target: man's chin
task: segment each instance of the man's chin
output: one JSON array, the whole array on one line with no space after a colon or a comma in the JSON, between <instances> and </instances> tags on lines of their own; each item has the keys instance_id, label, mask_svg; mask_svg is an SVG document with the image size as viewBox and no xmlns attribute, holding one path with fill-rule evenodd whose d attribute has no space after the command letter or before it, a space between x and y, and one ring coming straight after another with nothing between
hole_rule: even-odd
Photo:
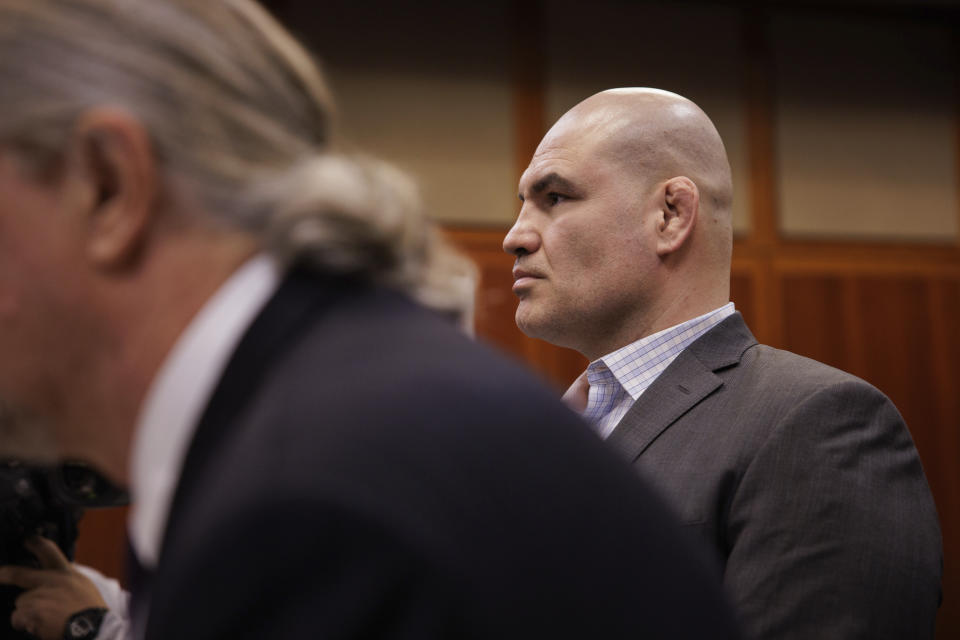
<instances>
[{"instance_id":1,"label":"man's chin","mask_svg":"<svg viewBox=\"0 0 960 640\"><path fill-rule=\"evenodd\" d=\"M528 337L538 339L547 339L545 335L549 333L549 324L544 321L541 314L537 314L530 302L521 300L515 314L515 321L518 328Z\"/></svg>"},{"instance_id":2,"label":"man's chin","mask_svg":"<svg viewBox=\"0 0 960 640\"><path fill-rule=\"evenodd\" d=\"M545 314L542 306L538 309L528 302L521 301L515 314L515 324L527 337L537 339L559 347L580 351L578 342L574 338L578 335L571 330L571 324L567 318L555 312Z\"/></svg>"}]
</instances>

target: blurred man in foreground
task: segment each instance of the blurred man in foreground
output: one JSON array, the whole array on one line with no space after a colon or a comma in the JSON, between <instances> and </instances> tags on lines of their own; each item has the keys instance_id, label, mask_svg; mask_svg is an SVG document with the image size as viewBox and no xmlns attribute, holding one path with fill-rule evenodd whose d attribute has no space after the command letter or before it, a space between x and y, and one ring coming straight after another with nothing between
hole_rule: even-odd
<instances>
[{"instance_id":1,"label":"blurred man in foreground","mask_svg":"<svg viewBox=\"0 0 960 640\"><path fill-rule=\"evenodd\" d=\"M504 240L504 249L516 256L513 290L519 299L515 321L525 333L580 352L592 362L564 397L593 423L599 433L661 491L691 529L697 530L724 561L724 583L749 637L761 639L914 639L932 636L941 580L941 539L935 507L907 427L891 402L866 382L812 360L757 344L729 297L732 183L724 145L706 114L686 98L657 89L617 89L596 94L571 109L547 132L520 181L521 214Z\"/></svg>"},{"instance_id":2,"label":"blurred man in foreground","mask_svg":"<svg viewBox=\"0 0 960 640\"><path fill-rule=\"evenodd\" d=\"M255 3L247 0L0 0L0 393L23 419L1 444L12 454L89 461L132 491L130 538L135 559L132 602L133 636L152 640L232 638L725 638L734 636L709 562L686 539L642 483L535 381L469 340L442 315L457 306L464 267L424 220L411 186L391 168L337 151L327 88L307 54ZM40 621L21 615L22 627L38 632ZM68 624L65 633L89 634L89 626Z\"/></svg>"}]
</instances>

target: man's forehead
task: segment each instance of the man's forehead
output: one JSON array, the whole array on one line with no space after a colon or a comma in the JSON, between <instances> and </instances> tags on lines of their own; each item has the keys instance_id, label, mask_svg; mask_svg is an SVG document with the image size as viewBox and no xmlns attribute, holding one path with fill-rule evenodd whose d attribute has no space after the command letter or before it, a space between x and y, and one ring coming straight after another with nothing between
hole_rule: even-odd
<instances>
[{"instance_id":1,"label":"man's forehead","mask_svg":"<svg viewBox=\"0 0 960 640\"><path fill-rule=\"evenodd\" d=\"M520 179L519 185L522 194L525 190L537 191L542 189L545 184L565 186L569 187L593 174L602 163L603 159L598 139L581 131L570 130L556 131L552 129L541 143Z\"/></svg>"},{"instance_id":2,"label":"man's forehead","mask_svg":"<svg viewBox=\"0 0 960 640\"><path fill-rule=\"evenodd\" d=\"M555 186L568 187L575 181L580 173L575 155L562 148L546 150L543 154L539 148L519 180L519 191L522 199L525 192L538 193Z\"/></svg>"}]
</instances>

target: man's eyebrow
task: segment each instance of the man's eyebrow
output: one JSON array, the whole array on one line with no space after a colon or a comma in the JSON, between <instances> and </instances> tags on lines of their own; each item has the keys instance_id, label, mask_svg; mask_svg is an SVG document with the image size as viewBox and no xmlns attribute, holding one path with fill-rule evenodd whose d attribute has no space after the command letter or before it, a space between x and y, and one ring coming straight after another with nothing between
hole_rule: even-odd
<instances>
[{"instance_id":1,"label":"man's eyebrow","mask_svg":"<svg viewBox=\"0 0 960 640\"><path fill-rule=\"evenodd\" d=\"M574 184L554 171L537 180L529 189L534 194L539 194L552 189L558 189L569 192L574 191ZM524 201L523 193L519 193L518 198L522 201Z\"/></svg>"}]
</instances>

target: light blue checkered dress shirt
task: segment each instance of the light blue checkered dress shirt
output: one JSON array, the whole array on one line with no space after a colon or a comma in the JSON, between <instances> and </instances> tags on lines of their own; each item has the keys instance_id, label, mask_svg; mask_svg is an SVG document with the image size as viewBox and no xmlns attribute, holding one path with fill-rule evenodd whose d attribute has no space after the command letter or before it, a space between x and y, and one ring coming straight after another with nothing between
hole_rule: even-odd
<instances>
[{"instance_id":1,"label":"light blue checkered dress shirt","mask_svg":"<svg viewBox=\"0 0 960 640\"><path fill-rule=\"evenodd\" d=\"M608 437L622 418L640 396L685 348L721 321L735 312L735 305L731 302L713 311L639 340L591 362L587 369L589 386L588 403L583 415L593 425L603 438Z\"/></svg>"}]
</instances>

